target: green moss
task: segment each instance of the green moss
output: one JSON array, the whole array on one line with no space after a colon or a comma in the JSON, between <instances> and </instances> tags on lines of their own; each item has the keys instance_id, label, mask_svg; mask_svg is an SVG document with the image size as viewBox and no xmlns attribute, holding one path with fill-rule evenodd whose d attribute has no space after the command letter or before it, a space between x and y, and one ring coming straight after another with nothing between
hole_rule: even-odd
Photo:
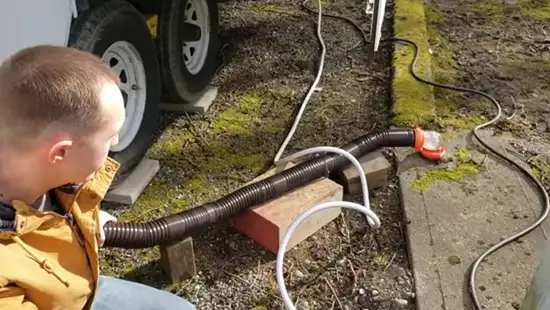
<instances>
[{"instance_id":1,"label":"green moss","mask_svg":"<svg viewBox=\"0 0 550 310\"><path fill-rule=\"evenodd\" d=\"M469 116L459 109L460 93L436 87L435 88L415 80L410 73L408 68L413 55L413 50L408 47L400 47L394 54L393 62L395 67L393 86L395 104L393 121L396 126L422 126L426 128L432 128L436 126L442 128L469 129L481 122L484 118L477 116ZM456 79L457 72L452 50L450 44L443 34L438 31L436 27L444 20L444 13L435 6L426 6L426 12L424 18L424 2L420 1L401 0L396 2L396 10L395 27L397 36L408 38L419 43L423 51L420 56L416 71L421 76L445 84L453 84ZM427 52L429 45L432 55Z\"/></svg>"},{"instance_id":2,"label":"green moss","mask_svg":"<svg viewBox=\"0 0 550 310\"><path fill-rule=\"evenodd\" d=\"M538 20L550 20L550 2L543 0L520 0L519 4L523 15L534 18Z\"/></svg>"},{"instance_id":3,"label":"green moss","mask_svg":"<svg viewBox=\"0 0 550 310\"><path fill-rule=\"evenodd\" d=\"M441 136L444 140L449 141L453 139L455 135L456 134L454 134L447 132L443 132L445 133L441 133Z\"/></svg>"},{"instance_id":4,"label":"green moss","mask_svg":"<svg viewBox=\"0 0 550 310\"><path fill-rule=\"evenodd\" d=\"M396 49L393 59L395 70L392 86L394 95L393 121L396 126L420 126L427 128L469 129L485 121L485 118L479 115L476 109L480 106L477 101L470 100L466 102L459 92L432 86L416 81L409 72L409 67L413 54L413 50L407 46ZM421 53L415 70L420 76L446 85L455 84L457 75L457 67L451 46L446 38L437 28L445 18L444 12L433 3L424 7L424 1L406 0L397 0L395 6L395 22L396 35L410 39L418 43L421 48ZM474 112L469 116L467 110ZM428 54L428 45L431 53Z\"/></svg>"},{"instance_id":5,"label":"green moss","mask_svg":"<svg viewBox=\"0 0 550 310\"><path fill-rule=\"evenodd\" d=\"M454 151L454 156L456 165L454 167L446 169L437 169L431 170L412 182L411 186L418 191L422 192L435 183L441 181L462 181L466 176L478 174L482 168L472 162L472 156L469 150L464 147L459 147Z\"/></svg>"},{"instance_id":6,"label":"green moss","mask_svg":"<svg viewBox=\"0 0 550 310\"><path fill-rule=\"evenodd\" d=\"M550 165L547 160L545 160L539 157L537 157L529 162L529 163L531 167L531 172L540 180L544 180L542 179L548 180L550 177Z\"/></svg>"},{"instance_id":7,"label":"green moss","mask_svg":"<svg viewBox=\"0 0 550 310\"><path fill-rule=\"evenodd\" d=\"M434 107L432 91L428 85L419 83L406 73L400 73L395 75L393 81L394 101L394 114L393 121L396 126L407 126L411 127L420 125L425 126L435 119ZM394 66L399 66L404 65L405 58L394 57Z\"/></svg>"},{"instance_id":8,"label":"green moss","mask_svg":"<svg viewBox=\"0 0 550 310\"><path fill-rule=\"evenodd\" d=\"M455 156L457 159L459 163L466 163L471 161L472 157L470 153L467 149L463 147L459 147L455 152Z\"/></svg>"},{"instance_id":9,"label":"green moss","mask_svg":"<svg viewBox=\"0 0 550 310\"><path fill-rule=\"evenodd\" d=\"M495 130L495 135L499 136L508 135L515 137L521 138L525 137L526 131L525 125L511 121L511 120L504 119L497 124L496 123Z\"/></svg>"},{"instance_id":10,"label":"green moss","mask_svg":"<svg viewBox=\"0 0 550 310\"><path fill-rule=\"evenodd\" d=\"M229 108L211 111L209 119L198 117L190 122L190 117L182 116L164 130L163 134L150 149L147 157L161 161L161 170L132 206L122 212L119 217L120 221L143 222L169 214L184 211L189 207L217 199L237 188L266 169L270 164L278 145L285 133L281 129L286 123L294 108L289 102L294 99L295 93L284 88L240 94L240 99L223 102L227 104L233 103ZM135 268L135 263L122 261L101 261L102 270L115 276L130 274ZM136 255L142 258L140 262L159 259L159 247L140 250Z\"/></svg>"},{"instance_id":11,"label":"green moss","mask_svg":"<svg viewBox=\"0 0 550 310\"><path fill-rule=\"evenodd\" d=\"M496 3L497 2L485 1L483 2L479 1L474 2L469 8L472 11L485 18L494 24L499 23L506 17L505 11L505 7L502 2Z\"/></svg>"},{"instance_id":12,"label":"green moss","mask_svg":"<svg viewBox=\"0 0 550 310\"><path fill-rule=\"evenodd\" d=\"M124 212L119 217L121 221L133 221L138 222L148 220L154 214L165 206L169 206L174 210L184 210L187 203L186 199L178 198L180 193L183 193L183 189L179 187L173 187L165 184L156 179L151 182L131 208Z\"/></svg>"},{"instance_id":13,"label":"green moss","mask_svg":"<svg viewBox=\"0 0 550 310\"><path fill-rule=\"evenodd\" d=\"M180 154L184 146L189 143L195 141L196 137L189 131L178 134L178 137L168 137L167 139L163 139L160 143L156 143L152 145L149 151L153 156L157 154L170 154L175 155Z\"/></svg>"},{"instance_id":14,"label":"green moss","mask_svg":"<svg viewBox=\"0 0 550 310\"><path fill-rule=\"evenodd\" d=\"M437 169L429 171L418 179L412 182L412 187L418 191L422 192L432 185L439 181L460 181L464 179L467 175L474 175L479 173L478 167L471 163L463 163L454 168L448 169Z\"/></svg>"},{"instance_id":15,"label":"green moss","mask_svg":"<svg viewBox=\"0 0 550 310\"><path fill-rule=\"evenodd\" d=\"M476 116L458 115L442 115L437 117L436 121L439 126L444 127L450 127L456 129L470 129L484 122L485 122L485 118Z\"/></svg>"},{"instance_id":16,"label":"green moss","mask_svg":"<svg viewBox=\"0 0 550 310\"><path fill-rule=\"evenodd\" d=\"M217 134L230 131L236 134L248 135L252 134L250 128L256 125L260 122L258 115L259 107L262 102L261 97L256 94L250 94L243 97L239 105L228 109L220 114L218 118L212 127L214 131L214 134Z\"/></svg>"},{"instance_id":17,"label":"green moss","mask_svg":"<svg viewBox=\"0 0 550 310\"><path fill-rule=\"evenodd\" d=\"M245 179L235 175L235 171L246 176L257 175L271 163L271 148L266 148L266 143L262 139L267 133L282 134L279 128L286 120L286 115L291 113L291 105L286 109L277 105L287 102L292 94L281 89L261 93L243 94L238 104L222 111L212 119L209 131L198 125L191 130L185 130L190 125L175 124L167 129L161 138L151 148L148 156L160 160L162 169L180 171L177 176L159 177L155 178L130 208L121 214L120 219L124 221L141 221L148 220L153 216L159 217L159 213L165 214L184 211L191 202L203 198L214 199L221 194L211 190L212 182L221 178L228 180ZM262 111L267 106L273 106L281 112L276 119L271 120L262 116ZM196 133L201 128L201 132Z\"/></svg>"},{"instance_id":18,"label":"green moss","mask_svg":"<svg viewBox=\"0 0 550 310\"><path fill-rule=\"evenodd\" d=\"M440 33L433 25L429 25L428 28L430 49L432 50L432 72L434 77L437 82L445 84L453 84L456 76L455 62L453 58L453 53L449 43L445 36ZM439 88L435 88L436 93L442 89Z\"/></svg>"},{"instance_id":19,"label":"green moss","mask_svg":"<svg viewBox=\"0 0 550 310\"><path fill-rule=\"evenodd\" d=\"M395 70L392 85L394 96L393 121L396 126L427 126L434 118L435 114L432 87L418 81L413 78L409 71L409 66L413 58L414 52L413 48L409 46L401 46L394 51L393 62ZM396 0L395 7L394 28L396 36L409 39L417 43L420 48L420 53L415 69L419 76L430 79L430 56L428 52L428 37L426 27L426 18L424 12L424 2L420 0Z\"/></svg>"}]
</instances>

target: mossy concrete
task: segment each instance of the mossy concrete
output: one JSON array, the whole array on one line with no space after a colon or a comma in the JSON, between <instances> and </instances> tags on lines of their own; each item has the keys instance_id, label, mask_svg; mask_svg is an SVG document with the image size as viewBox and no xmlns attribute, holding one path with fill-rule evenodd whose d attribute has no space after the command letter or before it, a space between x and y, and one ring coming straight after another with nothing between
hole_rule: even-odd
<instances>
[{"instance_id":1,"label":"mossy concrete","mask_svg":"<svg viewBox=\"0 0 550 310\"><path fill-rule=\"evenodd\" d=\"M416 297L415 308L421 310L444 309L462 309L470 306L466 284L470 265L483 251L520 227L528 227L541 212L536 194L517 170L491 156L485 156L463 146L476 143L467 132L487 120L476 112L485 110L486 102L473 100L458 92L434 88L434 115L429 126L443 133L452 161L431 162L414 155L398 153L399 179L409 251L408 257L413 270ZM535 265L537 248L544 236L537 230L531 234L493 254L480 265L476 288L483 306L489 309L513 309L522 298ZM449 25L456 13L475 18L477 27L500 18L501 10L490 5L499 1L479 1L467 0L460 3L460 12L440 9L433 1L426 1L425 18L428 24L416 29L410 24L410 32L422 32L427 28L429 45L432 51L430 58L432 75L437 82L452 84L459 79L458 67L454 60L452 47L446 39L442 24ZM492 132L482 130L480 134L485 137L489 145L505 147L506 137L493 135ZM533 172L540 178L545 168L543 159L531 162ZM404 15L410 14L405 6L396 6L397 10L402 9ZM417 169L399 169L413 163Z\"/></svg>"},{"instance_id":2,"label":"mossy concrete","mask_svg":"<svg viewBox=\"0 0 550 310\"><path fill-rule=\"evenodd\" d=\"M392 82L393 96L393 123L397 126L409 127L418 126L425 126L431 123L435 117L435 101L432 87L414 79L409 70L409 67L413 59L414 51L413 47L406 45L398 45L394 51L393 60L394 74ZM426 79L433 79L432 71L431 58L428 52L428 31L426 27L426 16L424 10L424 4L423 0L395 0L394 25L394 32L397 37L408 39L418 44L420 50L415 69L418 75Z\"/></svg>"},{"instance_id":3,"label":"mossy concrete","mask_svg":"<svg viewBox=\"0 0 550 310\"><path fill-rule=\"evenodd\" d=\"M433 169L428 171L420 177L412 182L411 186L419 192L425 191L429 187L437 182L456 182L464 180L467 176L479 174L483 169L483 168L473 162L471 152L464 147L458 147L455 151L453 158L454 160L453 166L441 169Z\"/></svg>"}]
</instances>

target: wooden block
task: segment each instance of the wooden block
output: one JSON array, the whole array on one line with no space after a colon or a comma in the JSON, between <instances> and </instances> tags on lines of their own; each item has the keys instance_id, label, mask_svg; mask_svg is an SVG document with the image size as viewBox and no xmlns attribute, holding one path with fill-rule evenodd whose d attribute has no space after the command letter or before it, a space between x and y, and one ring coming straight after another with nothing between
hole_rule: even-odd
<instances>
[{"instance_id":1,"label":"wooden block","mask_svg":"<svg viewBox=\"0 0 550 310\"><path fill-rule=\"evenodd\" d=\"M389 173L391 166L389 163L380 151L376 151L368 154L358 159L362 166L366 175L368 188L373 189L379 188L388 185ZM335 176L334 180L343 186L345 190L345 192L353 195L361 192L361 187L359 174L355 166L350 164L345 169L335 172Z\"/></svg>"},{"instance_id":2,"label":"wooden block","mask_svg":"<svg viewBox=\"0 0 550 310\"><path fill-rule=\"evenodd\" d=\"M331 201L341 201L343 197L343 187L327 178L322 178L296 189L280 197L249 209L230 219L232 225L239 231L257 242L275 255L279 248L279 244L291 223L302 213L320 203ZM308 218L297 227L288 243L286 251L291 249L339 216L342 208L335 208L322 211ZM283 169L275 168L255 179L251 183L268 177ZM288 164L284 169L289 168L293 164Z\"/></svg>"},{"instance_id":3,"label":"wooden block","mask_svg":"<svg viewBox=\"0 0 550 310\"><path fill-rule=\"evenodd\" d=\"M192 238L188 237L182 241L169 245L160 245L160 252L161 256L160 261L161 265L164 271L170 278L173 283L177 283L183 280L193 277L196 273L196 269Z\"/></svg>"},{"instance_id":4,"label":"wooden block","mask_svg":"<svg viewBox=\"0 0 550 310\"><path fill-rule=\"evenodd\" d=\"M146 158L138 165L124 181L105 195L104 201L125 204L133 204L141 194L145 188L152 180L160 168L160 163L156 160L152 160Z\"/></svg>"},{"instance_id":5,"label":"wooden block","mask_svg":"<svg viewBox=\"0 0 550 310\"><path fill-rule=\"evenodd\" d=\"M184 112L192 114L203 114L207 112L217 96L218 92L218 87L208 87L204 92L200 98L195 102L191 102L183 104L165 103L160 103L160 109L165 111L180 112Z\"/></svg>"}]
</instances>

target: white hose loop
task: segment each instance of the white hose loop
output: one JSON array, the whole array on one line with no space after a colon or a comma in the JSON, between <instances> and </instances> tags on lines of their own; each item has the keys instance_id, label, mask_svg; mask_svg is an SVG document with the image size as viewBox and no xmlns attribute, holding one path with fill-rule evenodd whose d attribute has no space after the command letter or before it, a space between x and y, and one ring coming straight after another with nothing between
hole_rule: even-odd
<instances>
[{"instance_id":1,"label":"white hose loop","mask_svg":"<svg viewBox=\"0 0 550 310\"><path fill-rule=\"evenodd\" d=\"M279 161L280 164L284 164L297 158L308 154L317 153L335 153L343 156L347 158L353 165L358 171L362 190L363 193L364 207L370 210L370 201L368 193L368 188L367 181L364 170L358 160L352 155L348 152L339 148L327 146L323 146L321 147L317 147L311 148L297 152ZM369 217L367 217L368 222L371 227L375 228L379 228L380 222L376 216L376 220L374 220Z\"/></svg>"},{"instance_id":2,"label":"white hose loop","mask_svg":"<svg viewBox=\"0 0 550 310\"><path fill-rule=\"evenodd\" d=\"M277 256L276 267L276 277L279 289L286 307L287 309L296 310L296 309L291 300L285 285L284 283L283 270L284 255L286 250L287 245L292 234L298 225L310 216L316 213L327 209L340 207L353 209L363 213L370 219L377 222L378 217L370 210L359 204L345 201L334 201L330 202L325 202L314 207L301 214L290 226L286 232L280 244Z\"/></svg>"},{"instance_id":3,"label":"white hose loop","mask_svg":"<svg viewBox=\"0 0 550 310\"><path fill-rule=\"evenodd\" d=\"M380 221L378 217L370 208L370 203L368 193L368 187L365 173L358 160L347 151L334 147L325 146L323 147L316 147L300 151L285 158L279 161L282 164L286 163L301 156L313 153L336 153L345 157L349 160L357 170L359 174L365 206L356 203L345 201L335 201L322 203L317 205L301 214L298 218L293 221L287 230L279 246L276 263L276 277L279 289L286 307L291 310L297 310L291 300L284 283L283 270L284 255L289 241L295 229L307 218L317 213L326 209L342 207L356 210L365 214L368 222L371 227L376 228L380 228Z\"/></svg>"}]
</instances>

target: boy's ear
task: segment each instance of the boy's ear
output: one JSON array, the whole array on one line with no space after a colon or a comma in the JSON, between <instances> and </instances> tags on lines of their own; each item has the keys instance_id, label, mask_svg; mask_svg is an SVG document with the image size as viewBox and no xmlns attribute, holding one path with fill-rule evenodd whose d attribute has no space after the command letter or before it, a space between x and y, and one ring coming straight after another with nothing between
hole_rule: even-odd
<instances>
[{"instance_id":1,"label":"boy's ear","mask_svg":"<svg viewBox=\"0 0 550 310\"><path fill-rule=\"evenodd\" d=\"M52 163L58 163L64 159L68 155L69 149L72 145L74 141L67 139L63 139L55 142L51 147L49 151L48 158L48 160Z\"/></svg>"}]
</instances>

